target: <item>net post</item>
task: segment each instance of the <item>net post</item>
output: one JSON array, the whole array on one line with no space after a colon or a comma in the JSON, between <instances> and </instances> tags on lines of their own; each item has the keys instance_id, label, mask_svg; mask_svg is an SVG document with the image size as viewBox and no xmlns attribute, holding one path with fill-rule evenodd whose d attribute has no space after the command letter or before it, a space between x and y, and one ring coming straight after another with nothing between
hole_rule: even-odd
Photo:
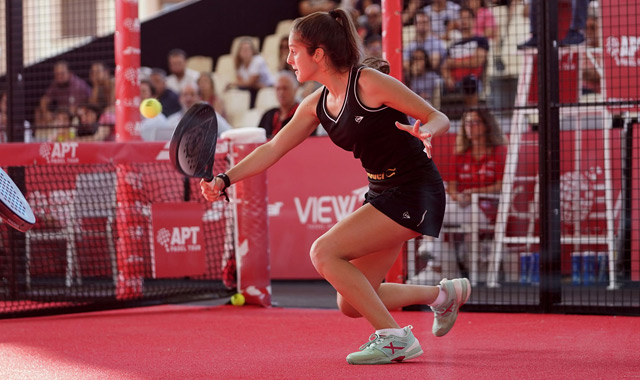
<instances>
[{"instance_id":1,"label":"net post","mask_svg":"<svg viewBox=\"0 0 640 380\"><path fill-rule=\"evenodd\" d=\"M237 271L237 291L245 296L246 303L268 307L271 303L270 266L268 233L269 235L267 209L268 203L266 173L264 172L234 184L231 194L236 223L234 236L235 240ZM248 127L229 131L222 133L221 138L230 140L230 149L231 167L241 160L266 141L265 129Z\"/></svg>"}]
</instances>

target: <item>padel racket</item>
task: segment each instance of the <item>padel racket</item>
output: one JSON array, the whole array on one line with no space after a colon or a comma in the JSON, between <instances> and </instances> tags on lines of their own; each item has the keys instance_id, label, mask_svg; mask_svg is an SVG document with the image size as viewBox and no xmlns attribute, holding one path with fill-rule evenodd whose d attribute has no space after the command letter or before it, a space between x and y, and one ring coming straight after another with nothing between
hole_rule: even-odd
<instances>
[{"instance_id":1,"label":"padel racket","mask_svg":"<svg viewBox=\"0 0 640 380\"><path fill-rule=\"evenodd\" d=\"M35 224L36 220L31 208L22 193L10 177L0 168L0 217L10 226L22 232L26 232Z\"/></svg>"},{"instance_id":2,"label":"padel racket","mask_svg":"<svg viewBox=\"0 0 640 380\"><path fill-rule=\"evenodd\" d=\"M192 177L201 178L209 182L213 180L213 166L218 133L218 127L216 114L212 106L207 103L201 102L191 106L183 116L174 131L170 143L170 158L173 165L180 173Z\"/></svg>"}]
</instances>

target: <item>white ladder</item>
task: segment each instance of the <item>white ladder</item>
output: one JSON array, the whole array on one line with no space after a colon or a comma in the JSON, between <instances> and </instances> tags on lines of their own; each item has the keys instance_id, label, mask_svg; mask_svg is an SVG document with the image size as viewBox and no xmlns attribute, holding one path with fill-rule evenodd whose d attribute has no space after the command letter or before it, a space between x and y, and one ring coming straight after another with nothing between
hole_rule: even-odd
<instances>
[{"instance_id":1,"label":"white ladder","mask_svg":"<svg viewBox=\"0 0 640 380\"><path fill-rule=\"evenodd\" d=\"M538 210L539 188L538 175L535 179L536 183L534 199L529 208L529 224L526 236L507 236L507 223L513 199L513 188L516 180L523 180L517 173L520 146L522 145L522 135L527 126L526 117L530 114L537 114L537 110L524 109L527 103L533 70L534 61L537 51L527 49L524 53L524 61L518 83L514 111L511 123L509 150L506 161L495 229L494 246L494 258L489 265L487 279L487 287L498 287L498 272L506 244L517 244L528 245L540 243L540 237L534 235L535 214ZM580 169L582 125L581 116L596 113L602 114L604 126L602 133L604 148L604 162L606 238L608 250L609 291L617 287L615 275L615 248L612 173L611 168L611 149L610 144L612 123L610 114L605 107L598 105L597 109L583 110L579 108L564 107L560 109L560 116L574 116L578 122L575 129L576 136L575 157L576 170ZM577 220L573 236L561 236L561 244L602 244L603 235L583 235L580 231L580 221ZM560 49L574 49L570 47Z\"/></svg>"}]
</instances>

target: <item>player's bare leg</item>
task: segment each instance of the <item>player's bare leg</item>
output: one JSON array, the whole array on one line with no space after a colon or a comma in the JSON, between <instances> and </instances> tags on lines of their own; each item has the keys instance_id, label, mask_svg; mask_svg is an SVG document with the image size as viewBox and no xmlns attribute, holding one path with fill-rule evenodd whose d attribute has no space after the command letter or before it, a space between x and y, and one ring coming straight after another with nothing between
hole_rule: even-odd
<instances>
[{"instance_id":1,"label":"player's bare leg","mask_svg":"<svg viewBox=\"0 0 640 380\"><path fill-rule=\"evenodd\" d=\"M312 260L317 270L336 290L340 295L339 305L346 315L355 316L361 315L369 321L375 329L400 328L387 310L413 304L426 304L435 299L439 292L438 287L396 284L381 284L385 275L395 260L404 242L420 234L401 226L370 205L365 205L341 221L314 243L311 253Z\"/></svg>"}]
</instances>

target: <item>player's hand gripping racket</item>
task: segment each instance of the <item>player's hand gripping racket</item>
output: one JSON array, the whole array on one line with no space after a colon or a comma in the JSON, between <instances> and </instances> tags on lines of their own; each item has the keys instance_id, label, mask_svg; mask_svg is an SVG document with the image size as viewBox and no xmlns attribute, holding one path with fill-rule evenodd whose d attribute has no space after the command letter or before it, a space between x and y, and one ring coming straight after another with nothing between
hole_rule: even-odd
<instances>
[{"instance_id":1,"label":"player's hand gripping racket","mask_svg":"<svg viewBox=\"0 0 640 380\"><path fill-rule=\"evenodd\" d=\"M173 133L170 143L170 159L175 168L181 173L190 177L201 178L209 182L214 179L213 168L218 132L218 127L216 114L212 106L207 103L201 102L190 107L181 119ZM221 193L228 199L226 192Z\"/></svg>"},{"instance_id":2,"label":"player's hand gripping racket","mask_svg":"<svg viewBox=\"0 0 640 380\"><path fill-rule=\"evenodd\" d=\"M35 224L36 220L31 208L22 193L9 176L0 168L0 217L10 226L22 232L26 232Z\"/></svg>"}]
</instances>

